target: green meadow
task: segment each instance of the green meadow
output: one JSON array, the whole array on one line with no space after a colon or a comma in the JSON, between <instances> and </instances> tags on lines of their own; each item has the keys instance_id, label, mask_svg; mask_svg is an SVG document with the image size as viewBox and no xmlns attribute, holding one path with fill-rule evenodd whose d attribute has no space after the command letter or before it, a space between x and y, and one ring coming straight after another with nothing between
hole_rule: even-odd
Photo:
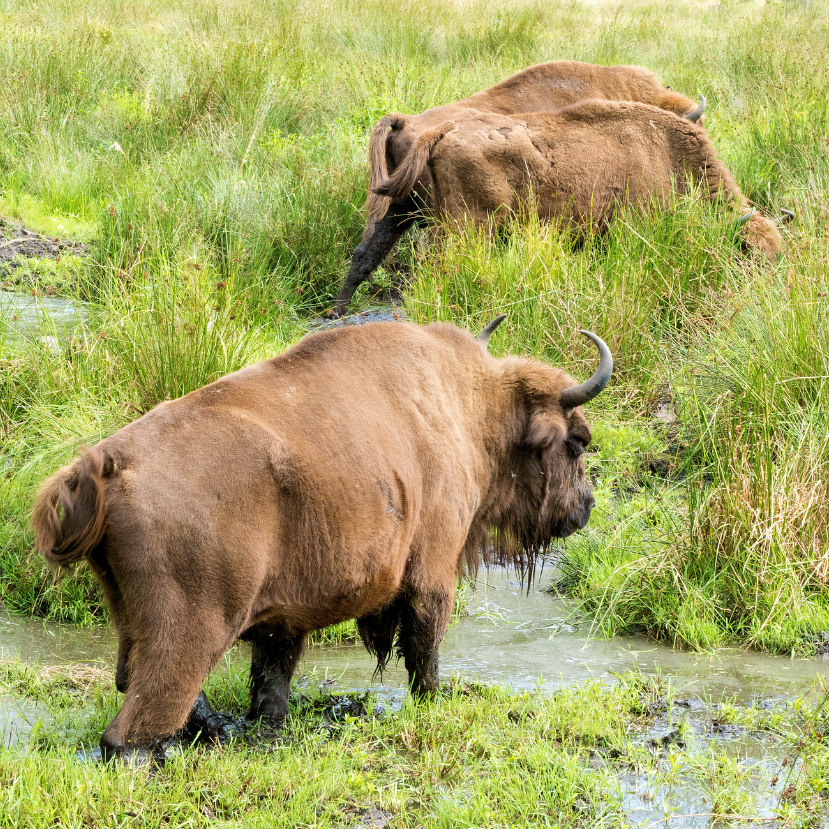
<instances>
[{"instance_id":1,"label":"green meadow","mask_svg":"<svg viewBox=\"0 0 829 829\"><path fill-rule=\"evenodd\" d=\"M264 3L94 3L83 8L57 3L0 3L0 213L48 234L83 240L90 252L40 269L25 290L61 293L87 302L88 320L68 359L35 342L24 348L0 340L0 450L5 477L0 485L0 567L3 603L14 610L84 624L104 616L89 578L54 587L33 552L26 520L36 484L75 452L155 405L292 344L333 300L363 227L369 129L387 111L413 112L467 95L537 61L564 59L647 65L675 89L710 100L706 128L744 191L764 212L793 209L798 218L784 230L784 254L775 265L741 252L734 236L734 218L688 193L666 211L621 216L607 235L578 244L554 228L530 223L494 239L474 229L431 246L427 232L411 233L358 296L354 312L391 296L416 323L445 320L476 330L501 311L510 317L493 342L495 352L540 356L580 377L590 371L594 352L574 331L587 326L608 341L617 362L611 388L589 408L595 436L591 467L599 502L589 529L552 552L563 573L558 583L611 633L640 628L679 645L706 649L731 640L771 651L809 654L820 631L829 630L829 504L827 500L829 336L827 321L829 190L829 13L821 3L645 3L622 6L569 3Z\"/></svg>"},{"instance_id":2,"label":"green meadow","mask_svg":"<svg viewBox=\"0 0 829 829\"><path fill-rule=\"evenodd\" d=\"M728 644L785 654L814 655L829 625L829 8L823 2L457 2L138 0L0 1L0 216L53 237L84 242L86 251L0 273L5 289L83 302L87 321L66 346L11 338L12 314L0 320L0 601L12 611L86 626L106 622L99 591L86 571L55 584L33 549L28 515L38 483L76 453L155 406L293 344L332 303L364 226L368 136L374 122L389 111L416 112L469 95L533 63L559 59L646 65L675 90L709 99L705 125L721 157L757 208L773 216L786 207L797 215L783 230L784 253L775 264L741 249L733 215L689 192L664 209L620 215L605 236L576 240L552 226L516 222L496 239L472 227L461 233L411 232L353 301L352 314L383 304L419 324L442 320L476 331L501 312L509 315L489 346L494 353L538 356L584 379L595 364L595 351L575 330L589 327L609 343L616 365L609 389L587 407L594 438L588 463L598 503L587 529L550 550L544 578L605 636L641 630L678 647L705 650ZM75 747L88 745L115 709L115 693L93 682L82 711L75 692L43 691L55 719L26 755L0 751L0 808L13 826L127 826L135 813L148 825L357 825L349 810L379 804L401 826L620 825L618 767L605 761L608 751L646 774L668 774L665 757L649 760L628 745L644 680L630 680L615 689L592 686L546 698L453 683L446 698L384 718L359 718L328 728L314 699L297 698L291 736L268 754L243 746L174 756L161 778L66 763ZM738 815L754 808L732 784L742 767L715 753L684 761L713 793L711 813ZM820 801L826 760L816 761L779 805ZM13 665L2 682L25 697L42 680ZM810 804L783 825L820 825ZM783 731L797 746L807 725L790 720ZM242 679L232 677L214 693L241 694ZM284 806L277 823L264 804L275 798ZM347 626L324 635L334 641L354 635Z\"/></svg>"}]
</instances>

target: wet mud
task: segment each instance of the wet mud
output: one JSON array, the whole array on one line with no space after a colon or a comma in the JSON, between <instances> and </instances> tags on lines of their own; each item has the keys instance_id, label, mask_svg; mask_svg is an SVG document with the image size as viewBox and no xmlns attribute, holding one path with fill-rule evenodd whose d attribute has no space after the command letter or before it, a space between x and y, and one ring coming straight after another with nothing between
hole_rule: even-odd
<instances>
[{"instance_id":1,"label":"wet mud","mask_svg":"<svg viewBox=\"0 0 829 829\"><path fill-rule=\"evenodd\" d=\"M75 241L46 236L27 229L20 224L7 219L0 219L0 286L7 288L24 285L37 281L37 276L27 259L50 259L58 261L65 255L83 255L89 251L85 244Z\"/></svg>"},{"instance_id":2,"label":"wet mud","mask_svg":"<svg viewBox=\"0 0 829 829\"><path fill-rule=\"evenodd\" d=\"M591 637L590 625L574 617L567 602L541 590L554 573L547 574L528 592L509 571L494 569L485 574L467 603L468 613L451 627L439 651L444 692L475 697L484 685L494 683L544 693L592 678L607 684L643 677L632 714L630 738L624 749L596 747L588 761L590 766L617 779L619 804L631 825L651 826L670 817L670 825L690 829L711 825L711 794L700 783L693 759L711 757L712 746L732 757L746 773L742 786L751 791L759 823L775 815L789 771L786 746L761 714L792 708L788 700L809 693L817 678L829 676L829 664L820 659L798 659L734 650L705 655L678 651L637 636L606 640ZM402 666L392 664L382 677L374 676L374 662L360 645L310 647L304 657L292 687L290 716L283 727L245 720L243 711L213 712L209 707L166 747L164 757L171 757L197 742L209 744L238 741L267 754L293 738L292 719L333 739L354 720L395 716L406 696L406 676ZM36 665L91 665L113 670L117 642L109 628L80 629L0 615L0 660L17 660ZM0 698L0 732L6 745L26 746L48 715L40 705L8 693ZM342 815L342 826L383 826L392 816L380 809L362 807ZM240 643L227 656L232 668L248 669L249 647ZM78 761L99 761L98 749L77 755Z\"/></svg>"}]
</instances>

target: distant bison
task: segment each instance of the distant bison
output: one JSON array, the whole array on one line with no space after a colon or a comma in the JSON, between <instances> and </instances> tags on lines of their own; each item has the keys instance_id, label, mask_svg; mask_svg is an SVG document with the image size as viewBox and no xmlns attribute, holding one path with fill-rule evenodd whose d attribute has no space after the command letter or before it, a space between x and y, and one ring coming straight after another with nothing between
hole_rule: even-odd
<instances>
[{"instance_id":1,"label":"distant bison","mask_svg":"<svg viewBox=\"0 0 829 829\"><path fill-rule=\"evenodd\" d=\"M580 232L590 229L602 231L622 205L643 206L697 182L712 199L721 198L742 213L751 210L732 175L718 157L703 127L665 110L647 104L590 100L552 112L506 115L469 109L456 113L451 120L421 133L392 175L375 185L375 192L395 203L395 210L406 210L410 225L424 205L435 215L451 221L501 222L522 205L532 204L542 219L557 221ZM337 299L335 313L343 313L355 289L381 261L408 225L379 222L373 236L356 249L350 273ZM773 258L780 252L781 236L774 222L752 211L745 214L742 230L746 244Z\"/></svg>"},{"instance_id":2,"label":"distant bison","mask_svg":"<svg viewBox=\"0 0 829 829\"><path fill-rule=\"evenodd\" d=\"M343 314L355 289L376 267L404 231L415 221L416 215L408 202L392 205L392 199L375 190L406 158L420 135L470 110L507 114L555 110L588 99L626 100L650 104L697 122L705 110L704 96L699 107L690 98L663 87L653 72L638 66L603 66L573 61L555 61L532 66L489 88L452 104L435 107L417 115L392 114L385 116L375 125L370 138L370 187L366 206L368 217L362 243L355 252L347 280L337 299L335 315ZM416 185L416 191L423 194L429 185L424 177ZM367 246L373 253L382 250L381 256L363 254Z\"/></svg>"},{"instance_id":3,"label":"distant bison","mask_svg":"<svg viewBox=\"0 0 829 829\"><path fill-rule=\"evenodd\" d=\"M457 574L464 566L474 568L485 545L529 561L554 538L567 536L586 525L594 502L582 457L591 437L581 406L605 388L613 366L606 344L587 331L602 355L596 374L580 386L559 369L531 359L490 357L485 345L499 318L477 339L448 324L377 323L311 334L280 356L236 372L182 398L162 404L91 449L47 480L38 495L32 516L37 548L54 567L86 559L101 582L119 638L116 684L125 703L101 737L104 756L159 755L165 739L187 724L190 730L208 727L212 715L199 688L224 652L240 637L253 643L250 716L280 723L287 713L290 679L311 631L355 617L364 643L384 667L395 645L404 659L414 694L429 693L438 687L438 647L450 619Z\"/></svg>"}]
</instances>

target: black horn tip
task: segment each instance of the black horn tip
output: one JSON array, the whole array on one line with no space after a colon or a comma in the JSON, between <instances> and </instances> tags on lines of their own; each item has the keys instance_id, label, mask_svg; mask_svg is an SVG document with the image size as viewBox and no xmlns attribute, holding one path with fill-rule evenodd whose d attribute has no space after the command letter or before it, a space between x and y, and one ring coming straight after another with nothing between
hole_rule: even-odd
<instances>
[{"instance_id":1,"label":"black horn tip","mask_svg":"<svg viewBox=\"0 0 829 829\"><path fill-rule=\"evenodd\" d=\"M506 318L507 314L501 314L491 321L481 332L475 339L486 347L493 333Z\"/></svg>"},{"instance_id":2,"label":"black horn tip","mask_svg":"<svg viewBox=\"0 0 829 829\"><path fill-rule=\"evenodd\" d=\"M694 110L683 117L686 119L695 123L701 118L705 111L707 106L707 100L704 95L700 94L700 105Z\"/></svg>"},{"instance_id":3,"label":"black horn tip","mask_svg":"<svg viewBox=\"0 0 829 829\"><path fill-rule=\"evenodd\" d=\"M780 225L785 224L791 221L796 217L794 211L785 208L780 210L780 215L777 220Z\"/></svg>"},{"instance_id":4,"label":"black horn tip","mask_svg":"<svg viewBox=\"0 0 829 829\"><path fill-rule=\"evenodd\" d=\"M593 332L582 329L578 332L591 340L599 350L600 360L599 366L592 376L585 382L565 390L561 393L560 400L562 408L569 409L586 404L602 392L609 382L613 368L613 358L609 348L604 341Z\"/></svg>"}]
</instances>

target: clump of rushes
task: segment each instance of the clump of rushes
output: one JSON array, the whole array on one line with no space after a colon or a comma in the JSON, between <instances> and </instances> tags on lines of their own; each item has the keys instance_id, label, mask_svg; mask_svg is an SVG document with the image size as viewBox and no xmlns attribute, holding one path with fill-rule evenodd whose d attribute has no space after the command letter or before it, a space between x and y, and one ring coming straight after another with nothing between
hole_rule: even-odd
<instances>
[{"instance_id":1,"label":"clump of rushes","mask_svg":"<svg viewBox=\"0 0 829 829\"><path fill-rule=\"evenodd\" d=\"M795 257L786 273L761 285L755 282L730 298L726 314L713 308L710 323L693 331L685 363L675 376L674 387L689 455L683 483L621 499L603 492L593 529L563 552L564 585L596 614L606 633L643 626L653 634L700 649L735 639L764 650L810 654L821 641L818 635L829 628L829 509L826 489L829 470L829 424L826 411L829 371L829 337L826 316L826 273L812 268L808 275L798 271Z\"/></svg>"},{"instance_id":2,"label":"clump of rushes","mask_svg":"<svg viewBox=\"0 0 829 829\"><path fill-rule=\"evenodd\" d=\"M222 9L198 0L185 11L166 0L133 9L104 0L90 17L65 0L5 12L0 33L0 211L48 234L80 238L90 246L82 261L45 266L48 283L87 302L87 329L59 356L36 342L22 349L0 344L0 600L16 610L81 623L102 619L101 597L88 574L55 586L32 550L26 525L36 483L85 444L94 443L164 398L183 393L241 365L282 350L307 330L304 320L332 304L362 230L367 181L367 138L374 122L389 111L416 112L478 91L533 63L554 59L646 65L675 89L709 98L705 128L744 192L769 214L791 207L798 218L785 232L784 258L775 266L741 253L731 216L693 193L640 215L622 213L604 236L575 239L533 220L508 227L494 239L477 229L408 237L387 268L409 277L403 305L416 322L446 320L475 330L505 311L510 320L493 338L493 351L543 357L582 378L590 372L594 354L574 330L589 327L609 342L617 362L612 385L590 407L596 442L590 463L599 501L589 528L560 549L561 581L608 633L639 626L678 643L704 648L732 639L767 649L808 651L815 632L829 629L824 612L826 413L826 240L829 224L829 78L813 69L829 38L829 19L822 4L721 4L715 12L682 4L639 3L609 17L588 4L447 4L429 0L414 5L334 0L326 5L249 2ZM380 274L354 302L357 311L389 284ZM653 417L663 403L676 422Z\"/></svg>"}]
</instances>

